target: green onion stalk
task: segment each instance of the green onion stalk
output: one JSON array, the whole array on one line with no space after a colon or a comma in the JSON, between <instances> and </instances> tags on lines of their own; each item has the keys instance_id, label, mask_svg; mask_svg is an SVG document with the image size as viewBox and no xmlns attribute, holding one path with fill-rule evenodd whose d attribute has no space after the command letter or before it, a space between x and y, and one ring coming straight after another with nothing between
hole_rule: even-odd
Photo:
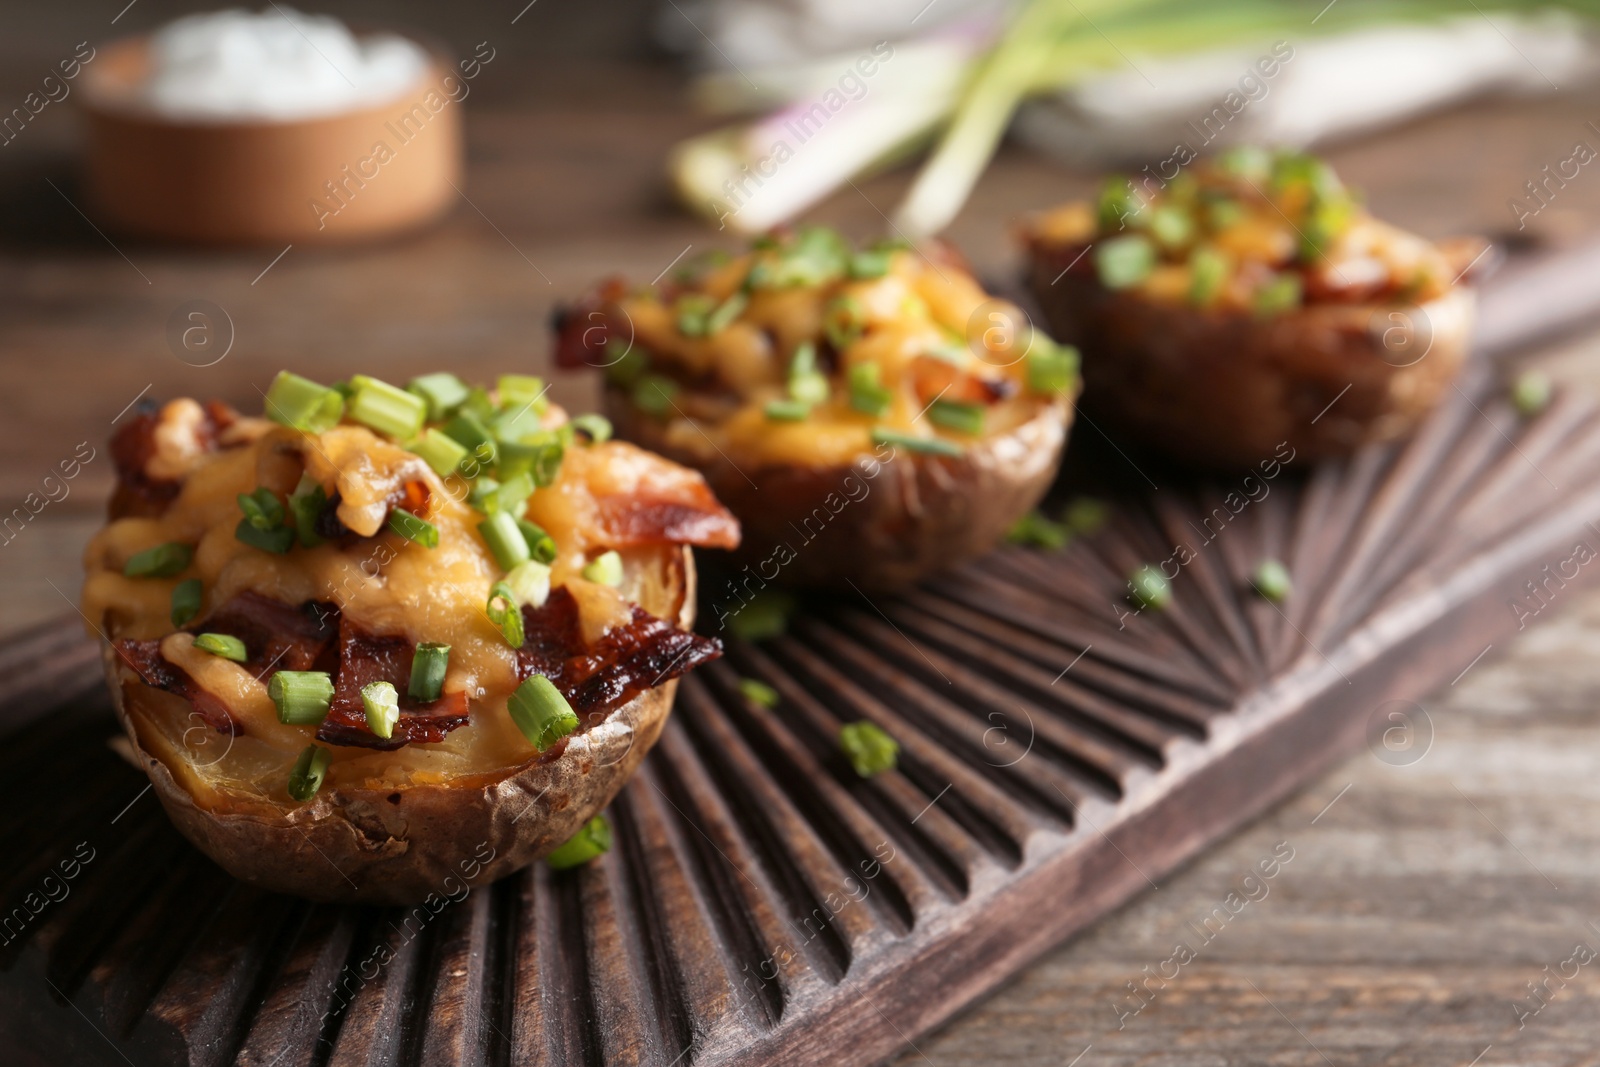
<instances>
[{"instance_id":1,"label":"green onion stalk","mask_svg":"<svg viewBox=\"0 0 1600 1067\"><path fill-rule=\"evenodd\" d=\"M914 54L913 77L886 80L843 108L807 141L780 163L774 163L772 150L813 102L808 97L752 125L716 131L679 145L670 166L684 201L727 226L751 233L787 220L861 174L894 161L937 134L934 148L893 217L894 225L912 238L937 233L954 220L991 158L1020 104L1030 97L1069 89L1096 75L1128 64L1128 55L1157 58L1227 48L1242 48L1390 25L1425 23L1458 16L1524 15L1556 9L1589 19L1600 17L1600 0L1341 0L1318 13L1299 0L1240 0L1223 6L1185 0L1024 0L986 50L945 37L935 42L944 52L913 52L921 43L898 44L896 55ZM746 102L771 103L774 84L794 90L816 84L816 74L832 65L845 69L847 56L807 66L804 77L790 72L754 72L768 90L745 92ZM738 81L717 75L702 88L722 111L738 106Z\"/></svg>"}]
</instances>

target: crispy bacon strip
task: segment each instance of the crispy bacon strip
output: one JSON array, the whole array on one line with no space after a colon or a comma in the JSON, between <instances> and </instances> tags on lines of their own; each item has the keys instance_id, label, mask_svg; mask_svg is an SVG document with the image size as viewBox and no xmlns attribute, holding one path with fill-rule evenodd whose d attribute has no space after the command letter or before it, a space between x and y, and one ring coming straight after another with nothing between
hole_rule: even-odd
<instances>
[{"instance_id":1,"label":"crispy bacon strip","mask_svg":"<svg viewBox=\"0 0 1600 1067\"><path fill-rule=\"evenodd\" d=\"M613 362L605 352L608 341L615 338L624 343L632 343L632 330L625 323L619 328L612 314L613 305L626 291L625 282L619 278L612 278L603 283L595 293L570 304L557 307L551 321L554 338L554 360L557 366L568 369L587 367L602 368Z\"/></svg>"},{"instance_id":2,"label":"crispy bacon strip","mask_svg":"<svg viewBox=\"0 0 1600 1067\"><path fill-rule=\"evenodd\" d=\"M312 601L297 608L247 590L235 596L212 612L207 618L188 627L193 632L216 632L236 637L244 642L249 658L243 666L259 677L267 677L269 671L327 669L330 647L337 631L339 608L334 604Z\"/></svg>"},{"instance_id":3,"label":"crispy bacon strip","mask_svg":"<svg viewBox=\"0 0 1600 1067\"><path fill-rule=\"evenodd\" d=\"M613 628L593 646L584 645L577 599L564 586L552 590L543 607L523 607L526 641L516 658L519 680L538 673L547 676L580 716L593 723L643 691L660 685L723 653L719 640L685 632L633 605L631 622Z\"/></svg>"},{"instance_id":4,"label":"crispy bacon strip","mask_svg":"<svg viewBox=\"0 0 1600 1067\"><path fill-rule=\"evenodd\" d=\"M601 446L608 454L589 468L588 485L597 505L596 517L600 539L610 547L668 544L688 544L703 547L736 548L740 541L740 529L737 520L714 496L701 474L621 441Z\"/></svg>"},{"instance_id":5,"label":"crispy bacon strip","mask_svg":"<svg viewBox=\"0 0 1600 1067\"><path fill-rule=\"evenodd\" d=\"M468 723L468 701L464 692L446 693L437 701L423 704L406 695L415 644L404 637L370 634L346 618L340 618L339 664L330 711L316 733L317 739L333 744L391 751L410 743L438 743L449 733ZM364 685L380 680L392 683L399 694L400 716L390 739L382 739L369 730L360 691Z\"/></svg>"},{"instance_id":6,"label":"crispy bacon strip","mask_svg":"<svg viewBox=\"0 0 1600 1067\"><path fill-rule=\"evenodd\" d=\"M111 436L110 451L119 478L109 506L109 517L114 520L125 517L153 517L161 514L180 491L181 482L152 479L144 471L155 450L155 431L160 419L160 408L152 402L144 401L138 405L130 418Z\"/></svg>"},{"instance_id":7,"label":"crispy bacon strip","mask_svg":"<svg viewBox=\"0 0 1600 1067\"><path fill-rule=\"evenodd\" d=\"M114 644L121 659L136 671L145 684L174 694L188 701L194 712L209 726L223 734L239 735L245 732L241 723L236 720L223 702L199 686L187 672L173 665L160 654L160 639L144 640L121 639Z\"/></svg>"},{"instance_id":8,"label":"crispy bacon strip","mask_svg":"<svg viewBox=\"0 0 1600 1067\"><path fill-rule=\"evenodd\" d=\"M235 596L187 629L192 632L213 632L238 637L245 645L248 658L241 666L263 680L274 670L331 669L332 643L338 618L338 606L311 601L297 608L250 591ZM187 699L206 724L225 734L243 734L244 730L223 701L200 686L185 670L170 663L160 653L160 639L139 641L127 639L116 642L117 653L134 669L145 683Z\"/></svg>"}]
</instances>

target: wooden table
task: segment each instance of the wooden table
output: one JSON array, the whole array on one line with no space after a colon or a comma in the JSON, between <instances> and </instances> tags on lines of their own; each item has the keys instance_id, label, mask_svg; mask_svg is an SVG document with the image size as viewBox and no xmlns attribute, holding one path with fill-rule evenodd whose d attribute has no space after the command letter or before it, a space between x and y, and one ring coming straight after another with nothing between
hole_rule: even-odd
<instances>
[{"instance_id":1,"label":"wooden table","mask_svg":"<svg viewBox=\"0 0 1600 1067\"><path fill-rule=\"evenodd\" d=\"M1600 684L1600 597L1571 597L1516 642L1494 649L1427 705L1436 738L1419 763L1395 768L1364 754L1342 765L1291 802L1023 974L1006 989L904 1055L903 1064L1469 1064L1592 1062L1600 1010L1600 958L1574 970L1574 946L1600 947L1600 774L1600 719L1589 696ZM561 59L562 18L539 9L520 25L546 34L517 38L500 11L439 29L464 49L488 37L501 49L467 107L471 168L463 200L440 227L370 248L324 251L301 247L199 252L104 238L74 206L72 115L53 107L11 146L0 182L1 505L9 511L85 439L99 451L70 490L0 548L0 634L73 609L82 544L95 528L111 475L103 443L118 415L139 395L214 394L247 408L281 365L309 368L325 380L363 370L394 379L445 366L467 377L547 367L547 320L553 305L610 271L647 281L683 252L728 242L670 206L659 171L665 148L706 121L688 112L671 71L616 59L616 40L585 46L603 59ZM1337 150L1332 158L1380 211L1428 234L1506 231L1513 221L1505 200L1589 132L1590 98L1578 97L1461 109ZM949 235L993 277L1015 269L1007 222L1090 184L1022 151L1007 151ZM1281 841L1295 852L1281 876L1138 1013L1126 983L1141 980ZM233 321L233 347L219 364L199 370L175 358L164 336L171 312L195 298L219 304ZM816 216L862 235L879 229L907 179L895 172L834 197ZM1548 241L1600 226L1600 182L1584 174L1529 226ZM3 51L43 69L75 29L66 15L38 16ZM1600 386L1600 337L1575 337L1539 355L1558 375ZM28 90L27 64L7 63L0 91L19 98ZM593 400L586 385L558 380L557 397L581 409ZM168 13L134 11L117 29Z\"/></svg>"}]
</instances>

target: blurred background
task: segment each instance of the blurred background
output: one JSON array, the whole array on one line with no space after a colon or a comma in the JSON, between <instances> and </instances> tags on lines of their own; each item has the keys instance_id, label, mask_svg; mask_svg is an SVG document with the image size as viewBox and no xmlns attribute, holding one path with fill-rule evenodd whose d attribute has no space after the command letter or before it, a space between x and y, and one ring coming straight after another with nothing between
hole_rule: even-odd
<instances>
[{"instance_id":1,"label":"blurred background","mask_svg":"<svg viewBox=\"0 0 1600 1067\"><path fill-rule=\"evenodd\" d=\"M1089 0L1034 5L1036 23L1008 33L1004 7L978 0L722 2L631 0L429 4L414 1L303 3L302 11L416 36L447 62L482 61L458 106L465 158L435 219L337 245L298 235L210 245L140 234L105 217L87 179L89 77L112 45L207 5L115 0L103 5L0 3L0 421L0 510L11 513L83 442L97 452L76 480L0 543L1 635L73 610L83 544L101 521L113 471L103 443L138 399L216 396L251 411L275 371L288 366L328 381L363 371L395 381L440 368L472 380L507 371L550 373L550 315L608 274L648 282L687 254L739 245L740 233L796 216L826 221L856 236L942 234L994 285L1010 285L1020 266L1013 226L1028 213L1092 192L1103 167L1160 167L1178 148L1247 139L1315 144L1380 215L1428 237L1485 234L1516 255L1593 240L1600 227L1600 109L1594 32L1585 6L1332 2L1157 5ZM1389 816L1429 807L1417 778L1396 794L1366 765L1337 772L1273 819L1303 824L1347 782L1366 782L1346 801L1348 841L1295 868L1299 880L1208 962L1209 971L1122 1048L1129 1062L1322 1062L1243 979L1281 967L1296 1018L1365 1029L1368 1052L1336 1062L1462 1062L1515 1027L1510 1001L1558 948L1527 895L1545 891L1535 877L1483 890L1505 857L1481 854L1487 829L1471 811L1436 819L1408 853ZM1175 891L1144 898L906 1057L906 1062L1067 1063L1107 1025L1124 978L1167 951L1163 924L1190 899L1210 903L1281 834L1273 824L1248 831L1186 873ZM1514 726L1525 744L1570 749L1598 668L1588 666L1600 605L1590 600L1462 691L1463 762L1492 761ZM1600 979L1583 978L1569 994L1584 1005L1544 1027L1516 1062L1571 1062L1600 1009ZM1527 356L1562 379L1600 386L1600 339L1580 332ZM1511 783L1527 806L1501 826L1558 828L1571 809ZM593 404L593 383L556 375L555 397L579 409ZM1081 23L1067 50L1040 50L1061 19ZM96 56L62 91L59 71L86 43ZM1358 903L1388 893L1406 905L1381 919ZM1507 716L1556 708L1535 737ZM1446 873L1438 850L1483 859ZM1292 971L1299 956L1331 960L1332 970Z\"/></svg>"}]
</instances>

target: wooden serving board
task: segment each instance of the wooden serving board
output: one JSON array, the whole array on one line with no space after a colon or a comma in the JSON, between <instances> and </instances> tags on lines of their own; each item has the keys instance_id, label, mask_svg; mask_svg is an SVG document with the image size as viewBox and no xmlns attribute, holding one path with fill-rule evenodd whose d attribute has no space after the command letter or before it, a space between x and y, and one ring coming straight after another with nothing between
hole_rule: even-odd
<instances>
[{"instance_id":1,"label":"wooden serving board","mask_svg":"<svg viewBox=\"0 0 1600 1067\"><path fill-rule=\"evenodd\" d=\"M1483 359L1414 440L1304 472L1202 485L1100 445L1080 426L1073 452L1115 503L1109 526L1058 554L1010 547L903 596L816 601L776 641L731 644L727 658L687 678L663 740L611 810L617 844L599 863L559 874L540 865L433 912L314 905L241 886L187 845L106 740L115 734L95 651L72 618L0 647L0 675L6 678L0 933L0 1044L23 1063L244 1065L575 1064L867 1064L891 1055L1051 947L1279 800L1332 761L1395 724L1386 715L1455 676L1541 606L1526 590L1583 544L1600 550L1599 412L1587 399L1565 394L1534 420L1518 418ZM1512 265L1493 280L1483 300L1482 347L1496 356L1597 310L1594 248ZM833 745L840 723L864 718L881 723L903 746L898 771L857 779ZM1191 549L1167 612L1127 614L1124 577L1136 564L1168 559L1180 544ZM1283 559L1295 585L1282 610L1250 594L1247 577L1264 557ZM742 700L738 677L762 678L783 696L775 711Z\"/></svg>"}]
</instances>

